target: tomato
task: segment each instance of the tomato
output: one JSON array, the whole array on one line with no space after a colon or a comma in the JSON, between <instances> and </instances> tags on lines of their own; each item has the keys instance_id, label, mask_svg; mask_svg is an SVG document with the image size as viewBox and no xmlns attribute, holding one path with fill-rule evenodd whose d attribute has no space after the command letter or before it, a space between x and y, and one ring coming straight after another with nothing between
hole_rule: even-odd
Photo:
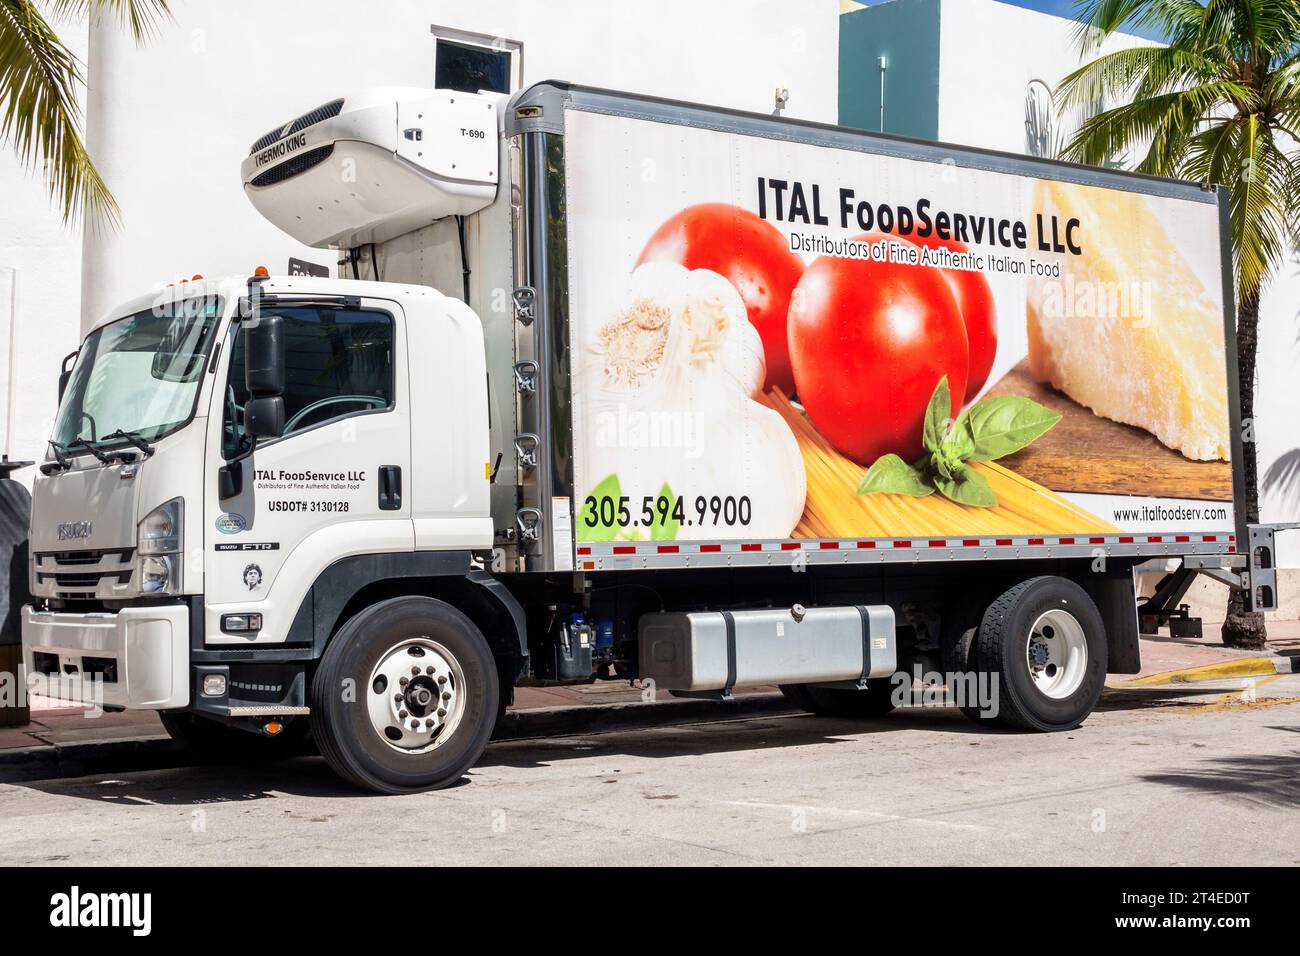
<instances>
[{"instance_id":1,"label":"tomato","mask_svg":"<svg viewBox=\"0 0 1300 956\"><path fill-rule=\"evenodd\" d=\"M788 247L786 239L773 225L747 210L727 203L707 203L686 208L663 223L650 238L635 265L651 261L672 261L691 269L708 269L723 275L736 288L763 343L767 370L764 390L776 385L790 395L794 386L787 345L787 319L790 296L803 271L803 263Z\"/></svg>"},{"instance_id":2,"label":"tomato","mask_svg":"<svg viewBox=\"0 0 1300 956\"><path fill-rule=\"evenodd\" d=\"M966 329L948 282L937 270L927 267L822 256L809 265L794 292L790 311L789 346L798 394L813 425L835 448L867 467L883 454L897 453L910 462L921 456L924 414L938 382L947 375L952 396L965 395L970 357ZM857 237L860 242L884 238L879 234Z\"/></svg>"},{"instance_id":3,"label":"tomato","mask_svg":"<svg viewBox=\"0 0 1300 956\"><path fill-rule=\"evenodd\" d=\"M941 273L948 282L966 326L970 352L969 378L965 397L967 401L974 398L986 382L993 364L997 345L996 311L992 293L986 277L982 273L953 269L941 269ZM957 253L969 252L966 245L954 239L945 240L932 233L929 237L908 236L909 241L932 248L945 247Z\"/></svg>"}]
</instances>

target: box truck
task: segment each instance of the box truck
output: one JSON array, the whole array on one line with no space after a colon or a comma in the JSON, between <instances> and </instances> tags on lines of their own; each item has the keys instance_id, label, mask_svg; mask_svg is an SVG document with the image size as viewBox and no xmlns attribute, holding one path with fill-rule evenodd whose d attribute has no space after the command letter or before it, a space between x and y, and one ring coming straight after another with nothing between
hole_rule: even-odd
<instances>
[{"instance_id":1,"label":"box truck","mask_svg":"<svg viewBox=\"0 0 1300 956\"><path fill-rule=\"evenodd\" d=\"M736 687L775 685L800 709L839 716L878 716L907 701L917 674L942 673L968 716L1037 732L1078 727L1098 701L1106 674L1139 670L1139 620L1166 622L1197 573L1241 589L1251 609L1275 607L1271 528L1244 524L1226 194L1217 188L546 81L513 96L387 87L340 98L287 121L255 142L241 170L247 197L289 236L338 253L340 278L268 274L179 282L124 304L93 327L63 377L57 424L33 491L30 605L23 610L24 659L33 692L159 711L168 731L196 749L229 755L289 750L308 733L341 776L375 791L406 792L448 785L476 761L519 684L617 679L679 694L727 698ZM1138 603L1133 569L1156 560L1169 572L1156 597Z\"/></svg>"}]
</instances>

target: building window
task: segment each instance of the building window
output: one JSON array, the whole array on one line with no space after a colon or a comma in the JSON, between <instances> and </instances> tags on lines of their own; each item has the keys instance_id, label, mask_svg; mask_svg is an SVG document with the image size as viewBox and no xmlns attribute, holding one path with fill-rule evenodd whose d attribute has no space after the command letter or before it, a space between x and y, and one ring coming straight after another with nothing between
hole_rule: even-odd
<instances>
[{"instance_id":1,"label":"building window","mask_svg":"<svg viewBox=\"0 0 1300 956\"><path fill-rule=\"evenodd\" d=\"M432 31L435 37L434 88L471 92L486 91L507 94L515 92L520 86L522 67L522 44L516 41L433 26Z\"/></svg>"}]
</instances>

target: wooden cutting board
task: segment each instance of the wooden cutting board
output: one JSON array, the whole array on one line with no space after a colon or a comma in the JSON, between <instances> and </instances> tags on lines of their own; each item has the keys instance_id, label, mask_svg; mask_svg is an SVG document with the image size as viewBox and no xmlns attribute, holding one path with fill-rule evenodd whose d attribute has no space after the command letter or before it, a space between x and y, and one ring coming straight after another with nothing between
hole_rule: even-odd
<instances>
[{"instance_id":1,"label":"wooden cutting board","mask_svg":"<svg viewBox=\"0 0 1300 956\"><path fill-rule=\"evenodd\" d=\"M990 396L1009 394L1027 397L1063 415L1059 423L1021 452L998 460L1000 464L1054 491L1125 495L1140 494L1163 497L1223 501L1232 501L1232 476L1230 463L1193 461L1166 446L1148 432L1101 417L1047 385L1036 381L1028 371L1027 361L1023 361L986 393Z\"/></svg>"}]
</instances>

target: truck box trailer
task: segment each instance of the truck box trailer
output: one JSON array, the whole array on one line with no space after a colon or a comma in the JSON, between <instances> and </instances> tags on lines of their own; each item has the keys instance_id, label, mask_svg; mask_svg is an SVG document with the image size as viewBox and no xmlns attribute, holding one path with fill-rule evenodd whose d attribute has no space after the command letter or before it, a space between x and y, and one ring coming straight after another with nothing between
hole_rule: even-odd
<instances>
[{"instance_id":1,"label":"truck box trailer","mask_svg":"<svg viewBox=\"0 0 1300 956\"><path fill-rule=\"evenodd\" d=\"M168 730L197 749L248 752L292 747L308 731L336 771L362 786L395 793L448 785L475 762L519 683L629 680L682 695L728 697L737 686L773 684L812 713L876 717L909 700L918 674L940 673L969 717L1040 732L1078 727L1099 699L1106 674L1139 670L1135 566L1161 561L1170 576L1140 610L1149 623L1166 620L1197 573L1241 588L1251 609L1275 608L1271 528L1244 524L1226 197L1222 189L547 81L513 96L387 87L331 100L257 139L241 169L246 195L266 218L297 239L339 252L339 278L268 274L179 282L122 306L91 330L64 381L56 428L33 493L31 603L23 612L24 660L35 692L160 711Z\"/></svg>"}]
</instances>

